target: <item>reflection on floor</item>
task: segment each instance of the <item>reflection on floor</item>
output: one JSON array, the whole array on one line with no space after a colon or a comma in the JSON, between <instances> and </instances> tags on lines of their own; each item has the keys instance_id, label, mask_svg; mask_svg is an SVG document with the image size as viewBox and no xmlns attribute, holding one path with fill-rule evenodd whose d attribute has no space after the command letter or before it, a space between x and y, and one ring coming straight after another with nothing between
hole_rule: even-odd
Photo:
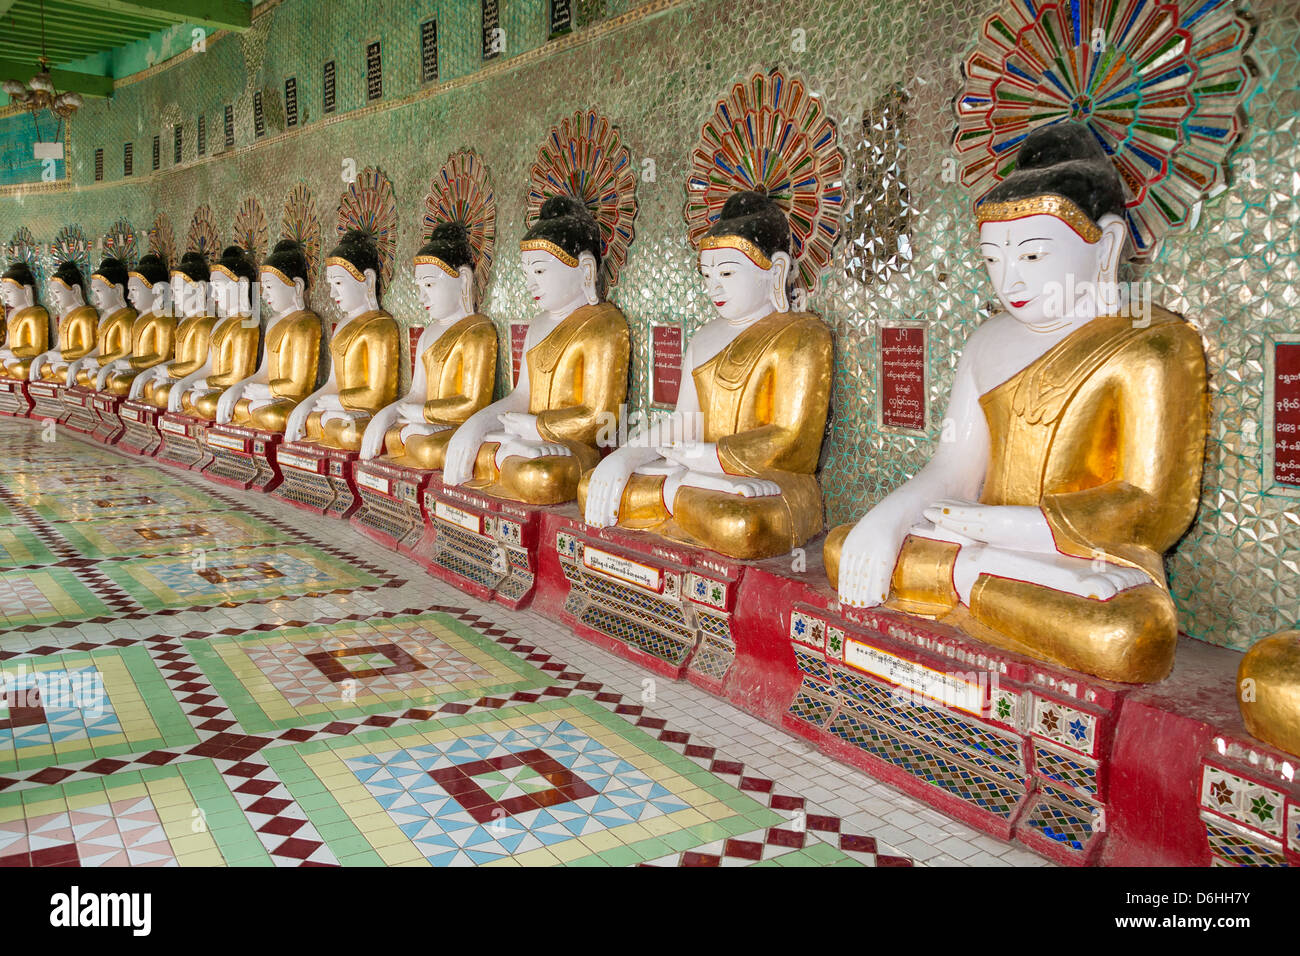
<instances>
[{"instance_id":1,"label":"reflection on floor","mask_svg":"<svg viewBox=\"0 0 1300 956\"><path fill-rule=\"evenodd\" d=\"M309 518L266 496L228 492L185 473L121 455L63 432L47 443L35 422L0 420L0 817L0 865L779 865L1044 864L1039 857L956 824L689 685L667 683L578 640L553 620L478 603L333 520Z\"/></svg>"}]
</instances>

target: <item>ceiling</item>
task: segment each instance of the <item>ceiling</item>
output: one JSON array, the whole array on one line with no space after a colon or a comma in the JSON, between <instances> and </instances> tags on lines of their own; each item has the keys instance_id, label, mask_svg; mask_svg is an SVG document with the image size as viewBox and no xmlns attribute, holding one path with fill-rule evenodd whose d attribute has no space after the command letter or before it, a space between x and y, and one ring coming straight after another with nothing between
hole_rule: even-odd
<instances>
[{"instance_id":1,"label":"ceiling","mask_svg":"<svg viewBox=\"0 0 1300 956\"><path fill-rule=\"evenodd\" d=\"M112 78L109 66L87 68L83 61L147 38L182 23L214 29L248 30L252 7L248 0L43 0L44 44L56 89L100 97L112 94ZM42 0L0 0L0 79L27 79L35 72L42 49ZM107 65L112 58L104 56L98 61ZM77 63L75 70L57 68Z\"/></svg>"}]
</instances>

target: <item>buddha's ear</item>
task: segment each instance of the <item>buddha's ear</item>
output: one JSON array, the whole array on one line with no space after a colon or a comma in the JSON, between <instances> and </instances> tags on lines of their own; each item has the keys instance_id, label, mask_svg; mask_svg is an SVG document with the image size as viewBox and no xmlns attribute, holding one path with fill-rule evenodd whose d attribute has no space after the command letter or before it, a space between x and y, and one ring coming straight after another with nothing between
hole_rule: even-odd
<instances>
[{"instance_id":1,"label":"buddha's ear","mask_svg":"<svg viewBox=\"0 0 1300 956\"><path fill-rule=\"evenodd\" d=\"M304 280L300 277L295 277L293 280L293 285L297 296L300 301L305 301L306 291L306 285Z\"/></svg>"},{"instance_id":2,"label":"buddha's ear","mask_svg":"<svg viewBox=\"0 0 1300 956\"><path fill-rule=\"evenodd\" d=\"M771 258L771 265L767 271L772 284L769 296L774 309L778 312L784 313L790 311L790 303L787 290L791 263L789 254L782 252L775 252Z\"/></svg>"},{"instance_id":3,"label":"buddha's ear","mask_svg":"<svg viewBox=\"0 0 1300 956\"><path fill-rule=\"evenodd\" d=\"M1127 226L1125 220L1117 215L1108 213L1102 216L1098 223L1103 233L1098 242L1098 265L1099 279L1114 281L1117 277L1119 264L1122 258L1127 238Z\"/></svg>"},{"instance_id":4,"label":"buddha's ear","mask_svg":"<svg viewBox=\"0 0 1300 956\"><path fill-rule=\"evenodd\" d=\"M460 298L463 309L467 313L474 313L474 272L468 265L461 265L457 271L460 282Z\"/></svg>"},{"instance_id":5,"label":"buddha's ear","mask_svg":"<svg viewBox=\"0 0 1300 956\"><path fill-rule=\"evenodd\" d=\"M589 252L584 252L579 255L579 263L578 267L582 273L582 287L588 303L592 305L598 304L600 300L599 296L598 279L599 268L594 255Z\"/></svg>"}]
</instances>

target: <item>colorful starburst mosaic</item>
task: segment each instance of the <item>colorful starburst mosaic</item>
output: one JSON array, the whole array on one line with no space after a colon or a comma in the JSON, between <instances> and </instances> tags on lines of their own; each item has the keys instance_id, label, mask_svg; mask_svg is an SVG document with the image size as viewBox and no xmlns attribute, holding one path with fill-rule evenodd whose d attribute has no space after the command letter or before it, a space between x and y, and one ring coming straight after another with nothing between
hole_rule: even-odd
<instances>
[{"instance_id":1,"label":"colorful starburst mosaic","mask_svg":"<svg viewBox=\"0 0 1300 956\"><path fill-rule=\"evenodd\" d=\"M465 227L475 256L474 270L476 294L481 298L485 294L493 263L496 232L496 198L491 176L481 157L474 150L459 150L453 153L434 176L426 199L423 223L423 236L426 240L438 224L455 221Z\"/></svg>"}]
</instances>

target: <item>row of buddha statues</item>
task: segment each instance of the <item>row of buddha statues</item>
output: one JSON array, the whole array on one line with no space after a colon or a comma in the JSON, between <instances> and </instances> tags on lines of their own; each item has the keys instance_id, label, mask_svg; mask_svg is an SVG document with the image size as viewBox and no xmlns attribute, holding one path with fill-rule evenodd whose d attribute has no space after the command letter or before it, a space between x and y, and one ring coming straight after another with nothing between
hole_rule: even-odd
<instances>
[{"instance_id":1,"label":"row of buddha statues","mask_svg":"<svg viewBox=\"0 0 1300 956\"><path fill-rule=\"evenodd\" d=\"M380 257L370 235L348 231L325 260L329 295L344 317L329 342L330 371L315 388L323 324L306 306L308 268L301 246L283 240L258 268L235 246L211 264L190 253L172 270L154 253L131 268L107 258L90 278L96 309L83 304L74 266L61 265L48 285L60 319L54 348L26 265L3 273L9 336L0 357L6 376L81 385L203 418L241 424L419 469L440 470L443 484L536 506L575 502L588 526L635 529L741 560L768 559L809 543L825 529L817 472L830 401L834 342L824 321L792 304L791 228L779 201L760 192L736 191L699 243L699 272L715 312L686 343L677 407L611 450L600 445L601 426L625 403L630 345L626 317L600 294L600 230L583 203L561 195L547 200L519 245L528 293L535 304L516 384L494 402L497 330L475 303L475 250L461 225L442 223L413 260L415 284L428 317L407 395L398 396L399 324L380 307ZM1135 321L1115 297L1127 239L1124 192L1115 167L1083 126L1063 122L1037 129L1022 142L1015 168L976 205L979 249L1002 309L972 332L956 367L941 440L928 464L853 523L829 530L824 546L825 571L843 606L889 608L945 622L991 645L1118 682L1158 682L1172 668L1179 625L1162 559L1195 518L1208 422L1207 363L1199 333L1178 315L1154 308L1149 321ZM1295 643L1286 653L1247 657L1241 673L1263 684L1300 687ZM1300 753L1294 690L1290 703L1253 730L1260 736ZM239 311L235 289L258 278L270 315L259 364L258 326Z\"/></svg>"}]
</instances>

